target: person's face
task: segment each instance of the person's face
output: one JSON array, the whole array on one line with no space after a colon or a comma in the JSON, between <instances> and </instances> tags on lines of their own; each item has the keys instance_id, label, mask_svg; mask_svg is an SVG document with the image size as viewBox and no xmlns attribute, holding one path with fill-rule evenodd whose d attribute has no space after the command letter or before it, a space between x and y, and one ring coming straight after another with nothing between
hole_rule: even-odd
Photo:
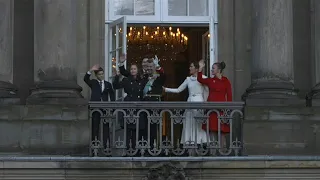
<instances>
[{"instance_id":1,"label":"person's face","mask_svg":"<svg viewBox=\"0 0 320 180\"><path fill-rule=\"evenodd\" d=\"M104 78L104 71L100 71L96 73L96 76L98 80L103 80Z\"/></svg>"},{"instance_id":2,"label":"person's face","mask_svg":"<svg viewBox=\"0 0 320 180\"><path fill-rule=\"evenodd\" d=\"M196 73L197 73L198 69L197 70L193 63L191 63L189 67L189 71L190 75L192 75Z\"/></svg>"},{"instance_id":3,"label":"person's face","mask_svg":"<svg viewBox=\"0 0 320 180\"><path fill-rule=\"evenodd\" d=\"M212 75L215 75L221 71L219 70L217 65L213 64L215 65L212 65L212 70L211 68Z\"/></svg>"},{"instance_id":4,"label":"person's face","mask_svg":"<svg viewBox=\"0 0 320 180\"><path fill-rule=\"evenodd\" d=\"M148 63L147 65L147 69L146 70L149 75L152 75L155 71L155 67L154 63Z\"/></svg>"},{"instance_id":5,"label":"person's face","mask_svg":"<svg viewBox=\"0 0 320 180\"><path fill-rule=\"evenodd\" d=\"M130 69L130 73L132 76L136 76L138 73L138 69L136 65L131 65Z\"/></svg>"},{"instance_id":6,"label":"person's face","mask_svg":"<svg viewBox=\"0 0 320 180\"><path fill-rule=\"evenodd\" d=\"M147 63L148 59L146 57L144 60L143 58L142 65L143 70L147 70L148 66L148 61Z\"/></svg>"}]
</instances>

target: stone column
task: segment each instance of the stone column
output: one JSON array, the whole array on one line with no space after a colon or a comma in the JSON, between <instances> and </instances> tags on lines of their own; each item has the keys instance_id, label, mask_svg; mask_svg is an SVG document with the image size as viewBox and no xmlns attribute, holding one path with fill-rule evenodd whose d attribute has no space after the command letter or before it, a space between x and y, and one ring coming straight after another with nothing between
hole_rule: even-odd
<instances>
[{"instance_id":1,"label":"stone column","mask_svg":"<svg viewBox=\"0 0 320 180\"><path fill-rule=\"evenodd\" d=\"M78 0L34 0L34 49L34 80L36 85L31 94L27 100L28 104L79 104L84 102L81 94L80 93L82 89L77 83L77 27L76 20L78 15L77 6Z\"/></svg>"},{"instance_id":2,"label":"stone column","mask_svg":"<svg viewBox=\"0 0 320 180\"><path fill-rule=\"evenodd\" d=\"M247 104L263 105L270 104L276 105L287 104L291 104L296 101L289 101L296 98L296 92L294 87L293 60L293 4L292 0L253 0L253 30L252 57L253 55L251 73L252 83L244 97L247 101Z\"/></svg>"},{"instance_id":3,"label":"stone column","mask_svg":"<svg viewBox=\"0 0 320 180\"><path fill-rule=\"evenodd\" d=\"M233 0L218 0L218 54L218 61L220 62L222 61L226 63L226 69L224 70L224 74L230 81L232 85L233 93L234 94L235 85L234 80L235 80L234 76L235 74L234 72L235 68L234 64L235 56L234 52L235 48L234 37L234 18L235 20L234 13L234 9L235 1Z\"/></svg>"},{"instance_id":4,"label":"stone column","mask_svg":"<svg viewBox=\"0 0 320 180\"><path fill-rule=\"evenodd\" d=\"M20 99L18 96L17 87L12 84L13 82L13 32L14 34L13 27L13 10L14 0L0 0L0 104L4 105L20 103Z\"/></svg>"},{"instance_id":5,"label":"stone column","mask_svg":"<svg viewBox=\"0 0 320 180\"><path fill-rule=\"evenodd\" d=\"M312 48L311 54L312 60L311 64L312 68L312 83L313 87L307 95L306 100L307 98L307 105L310 106L320 106L320 1L316 0L311 0L311 4L310 6L312 14L311 19L311 30L312 36L311 34Z\"/></svg>"},{"instance_id":6,"label":"stone column","mask_svg":"<svg viewBox=\"0 0 320 180\"><path fill-rule=\"evenodd\" d=\"M239 101L244 93L251 83L251 74L250 69L251 61L252 33L252 21L251 23L252 15L252 0L235 0L234 3L234 49L235 59L234 64L235 68L234 73L234 95L233 97L235 101Z\"/></svg>"},{"instance_id":7,"label":"stone column","mask_svg":"<svg viewBox=\"0 0 320 180\"><path fill-rule=\"evenodd\" d=\"M89 1L91 0L78 0L77 7L78 14L77 19L77 51L78 49L77 56L78 63L77 68L77 82L82 88L83 89L82 94L85 98L89 99L90 95L90 89L87 84L83 81L83 78L86 72L90 69L89 58L90 53L88 49L90 47L89 44L89 26L90 28L89 21ZM82 28L85 27L87 28Z\"/></svg>"},{"instance_id":8,"label":"stone column","mask_svg":"<svg viewBox=\"0 0 320 180\"><path fill-rule=\"evenodd\" d=\"M104 66L105 56L104 51L105 53L105 0L90 0L88 1L89 5L89 27L90 35L89 40L90 48L89 46L90 58L90 67L94 65L95 64L100 64L103 68Z\"/></svg>"}]
</instances>

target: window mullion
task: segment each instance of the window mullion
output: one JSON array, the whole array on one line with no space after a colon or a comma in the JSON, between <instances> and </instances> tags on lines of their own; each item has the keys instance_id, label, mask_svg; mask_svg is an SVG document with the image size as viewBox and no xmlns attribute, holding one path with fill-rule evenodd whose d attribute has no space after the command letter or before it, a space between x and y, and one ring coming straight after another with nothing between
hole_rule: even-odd
<instances>
[{"instance_id":1,"label":"window mullion","mask_svg":"<svg viewBox=\"0 0 320 180\"><path fill-rule=\"evenodd\" d=\"M190 0L187 0L187 7L186 5L187 9L187 16L189 16L190 12L189 6L190 8L189 1Z\"/></svg>"},{"instance_id":2,"label":"window mullion","mask_svg":"<svg viewBox=\"0 0 320 180\"><path fill-rule=\"evenodd\" d=\"M133 0L133 15L136 16L136 0Z\"/></svg>"}]
</instances>

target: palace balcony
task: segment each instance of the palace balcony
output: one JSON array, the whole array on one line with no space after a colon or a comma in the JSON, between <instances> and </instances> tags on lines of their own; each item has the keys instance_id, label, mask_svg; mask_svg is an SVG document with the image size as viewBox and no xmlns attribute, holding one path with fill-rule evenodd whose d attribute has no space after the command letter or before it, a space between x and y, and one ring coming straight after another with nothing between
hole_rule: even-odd
<instances>
[{"instance_id":1,"label":"palace balcony","mask_svg":"<svg viewBox=\"0 0 320 180\"><path fill-rule=\"evenodd\" d=\"M101 179L116 180L182 179L186 180L237 179L319 179L320 153L319 141L320 111L319 107L308 107L304 106L290 107L252 107L241 102L205 103L171 102L89 102L89 106L45 105L28 105L2 106L0 110L1 135L0 148L0 179L85 179L96 180ZM200 134L195 134L181 141L182 125L190 115L194 115L194 120L198 125L207 124L209 115L216 112L219 121L230 125L230 134L211 134L205 125L203 139L194 138ZM100 129L96 137L92 135L92 129L91 118L98 115L100 119ZM143 135L136 131L129 136L127 132L128 128L138 127L143 120L148 123Z\"/></svg>"},{"instance_id":2,"label":"palace balcony","mask_svg":"<svg viewBox=\"0 0 320 180\"><path fill-rule=\"evenodd\" d=\"M207 102L202 103L178 102L102 102L89 102L90 118L100 117L100 134L91 138L90 151L91 156L128 156L126 157L149 156L154 157L159 156L163 157L170 156L237 156L241 155L243 146L242 139L242 127L244 102L223 102L219 103ZM210 132L208 123L210 114L216 114L219 122L218 124L229 125L230 129L230 133L224 134L220 132L221 125L218 126L218 133ZM186 125L185 133L181 131L183 123L190 125ZM106 131L110 136L103 135ZM181 133L186 134L182 138ZM194 122L185 122L187 121L196 121Z\"/></svg>"}]
</instances>

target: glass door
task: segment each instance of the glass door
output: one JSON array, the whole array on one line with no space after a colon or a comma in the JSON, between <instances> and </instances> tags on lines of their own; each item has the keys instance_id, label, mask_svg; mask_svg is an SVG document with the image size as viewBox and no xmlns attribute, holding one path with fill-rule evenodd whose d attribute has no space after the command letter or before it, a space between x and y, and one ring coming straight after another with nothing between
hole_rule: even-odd
<instances>
[{"instance_id":1,"label":"glass door","mask_svg":"<svg viewBox=\"0 0 320 180\"><path fill-rule=\"evenodd\" d=\"M118 65L119 59L122 54L126 54L127 48L127 42L126 38L127 30L127 26L126 17L122 17L108 24L108 31L106 41L107 42L106 46L108 49L106 56L108 56L106 64L106 69L108 69L108 73L106 73L106 79L108 79L111 83L114 77L114 76L118 70ZM116 93L116 98L117 100L122 99L124 95L122 90L117 90Z\"/></svg>"},{"instance_id":2,"label":"glass door","mask_svg":"<svg viewBox=\"0 0 320 180\"><path fill-rule=\"evenodd\" d=\"M210 34L208 30L207 32L202 35L202 58L206 63L205 75L209 77L210 75Z\"/></svg>"},{"instance_id":3,"label":"glass door","mask_svg":"<svg viewBox=\"0 0 320 180\"><path fill-rule=\"evenodd\" d=\"M217 18L216 16L212 17L214 16L210 17L209 29L210 35L209 42L210 40L210 69L214 63L218 62L218 27Z\"/></svg>"},{"instance_id":4,"label":"glass door","mask_svg":"<svg viewBox=\"0 0 320 180\"><path fill-rule=\"evenodd\" d=\"M218 40L217 31L218 25L214 17L210 17L209 30L210 31L208 31L202 35L202 59L204 59L206 63L206 68L205 72L208 77L211 76L211 69L212 65L216 62L218 62L218 51L217 46Z\"/></svg>"}]
</instances>

